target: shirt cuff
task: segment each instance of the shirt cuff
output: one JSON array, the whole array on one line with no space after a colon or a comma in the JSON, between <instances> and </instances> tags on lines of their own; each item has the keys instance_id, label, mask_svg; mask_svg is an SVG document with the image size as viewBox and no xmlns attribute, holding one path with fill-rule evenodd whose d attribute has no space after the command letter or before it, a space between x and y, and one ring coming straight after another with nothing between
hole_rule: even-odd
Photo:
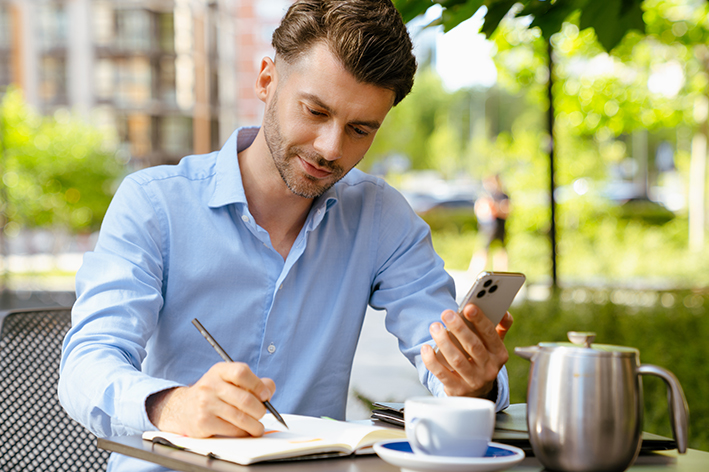
<instances>
[{"instance_id":1,"label":"shirt cuff","mask_svg":"<svg viewBox=\"0 0 709 472\"><path fill-rule=\"evenodd\" d=\"M496 406L495 408L496 412L502 411L510 405L509 394L509 385L508 374L505 366L504 365L498 374L496 384L497 394L496 399L494 401ZM431 377L429 387L430 392L435 396L439 397L443 397L447 396L445 392L443 384L430 373Z\"/></svg>"},{"instance_id":2,"label":"shirt cuff","mask_svg":"<svg viewBox=\"0 0 709 472\"><path fill-rule=\"evenodd\" d=\"M498 374L496 383L497 387L497 397L495 401L496 405L496 411L498 412L503 410L510 405L509 392L509 383L508 374L505 366L504 365Z\"/></svg>"},{"instance_id":3,"label":"shirt cuff","mask_svg":"<svg viewBox=\"0 0 709 472\"><path fill-rule=\"evenodd\" d=\"M114 417L122 419L126 429L125 433L130 434L135 434L135 430L139 433L145 431L155 431L157 429L149 419L145 404L148 397L153 394L171 388L183 386L181 384L167 380L151 378L147 378L146 380L135 384L131 387L132 392L131 398L126 401L118 402L117 408L118 414Z\"/></svg>"}]
</instances>

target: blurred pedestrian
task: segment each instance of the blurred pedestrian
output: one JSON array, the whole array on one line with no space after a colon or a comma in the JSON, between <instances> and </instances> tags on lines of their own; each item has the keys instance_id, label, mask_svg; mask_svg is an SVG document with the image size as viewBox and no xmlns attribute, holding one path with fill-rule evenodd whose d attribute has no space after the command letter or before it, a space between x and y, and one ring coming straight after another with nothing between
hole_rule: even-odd
<instances>
[{"instance_id":1,"label":"blurred pedestrian","mask_svg":"<svg viewBox=\"0 0 709 472\"><path fill-rule=\"evenodd\" d=\"M502 271L506 271L508 266L508 256L506 250L506 223L510 213L510 199L504 188L499 173L486 177L483 181L483 186L485 193L476 200L474 209L478 223L479 232L485 235L486 241L484 248L474 253L468 271L476 273L486 269Z\"/></svg>"}]
</instances>

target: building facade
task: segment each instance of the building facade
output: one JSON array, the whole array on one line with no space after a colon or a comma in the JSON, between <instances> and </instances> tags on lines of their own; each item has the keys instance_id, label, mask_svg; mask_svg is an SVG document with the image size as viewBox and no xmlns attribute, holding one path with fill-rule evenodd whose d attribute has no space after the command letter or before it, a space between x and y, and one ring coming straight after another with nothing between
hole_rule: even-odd
<instances>
[{"instance_id":1,"label":"building facade","mask_svg":"<svg viewBox=\"0 0 709 472\"><path fill-rule=\"evenodd\" d=\"M0 0L0 94L12 83L21 88L29 104L44 114L50 114L60 108L69 108L85 116L97 125L113 131L122 152L137 167L176 162L184 155L217 150L235 127L260 123L263 104L254 97L253 86L263 55L272 56L270 37L290 2L282 0Z\"/></svg>"}]
</instances>

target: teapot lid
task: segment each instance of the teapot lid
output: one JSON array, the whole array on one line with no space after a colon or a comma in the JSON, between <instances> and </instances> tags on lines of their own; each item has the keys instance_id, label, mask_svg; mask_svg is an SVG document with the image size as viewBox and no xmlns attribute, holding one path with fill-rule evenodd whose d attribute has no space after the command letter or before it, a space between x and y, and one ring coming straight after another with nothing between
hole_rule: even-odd
<instances>
[{"instance_id":1,"label":"teapot lid","mask_svg":"<svg viewBox=\"0 0 709 472\"><path fill-rule=\"evenodd\" d=\"M591 344L597 335L592 332L579 332L571 331L567 333L570 342L545 342L539 343L539 347L544 349L567 348L573 348L585 354L589 355L623 357L633 357L639 354L636 348L621 346L598 344Z\"/></svg>"}]
</instances>

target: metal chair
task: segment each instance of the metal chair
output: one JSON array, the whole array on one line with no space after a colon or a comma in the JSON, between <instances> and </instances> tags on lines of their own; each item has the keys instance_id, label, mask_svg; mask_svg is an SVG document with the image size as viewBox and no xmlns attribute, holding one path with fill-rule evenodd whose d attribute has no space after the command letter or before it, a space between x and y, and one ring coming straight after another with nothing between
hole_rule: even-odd
<instances>
[{"instance_id":1,"label":"metal chair","mask_svg":"<svg viewBox=\"0 0 709 472\"><path fill-rule=\"evenodd\" d=\"M96 448L96 438L80 424L69 417L59 402L57 392L62 341L71 324L71 308L13 310L0 320L2 326L0 340L0 472L21 471L71 471L84 472L105 470L109 453Z\"/></svg>"}]
</instances>

